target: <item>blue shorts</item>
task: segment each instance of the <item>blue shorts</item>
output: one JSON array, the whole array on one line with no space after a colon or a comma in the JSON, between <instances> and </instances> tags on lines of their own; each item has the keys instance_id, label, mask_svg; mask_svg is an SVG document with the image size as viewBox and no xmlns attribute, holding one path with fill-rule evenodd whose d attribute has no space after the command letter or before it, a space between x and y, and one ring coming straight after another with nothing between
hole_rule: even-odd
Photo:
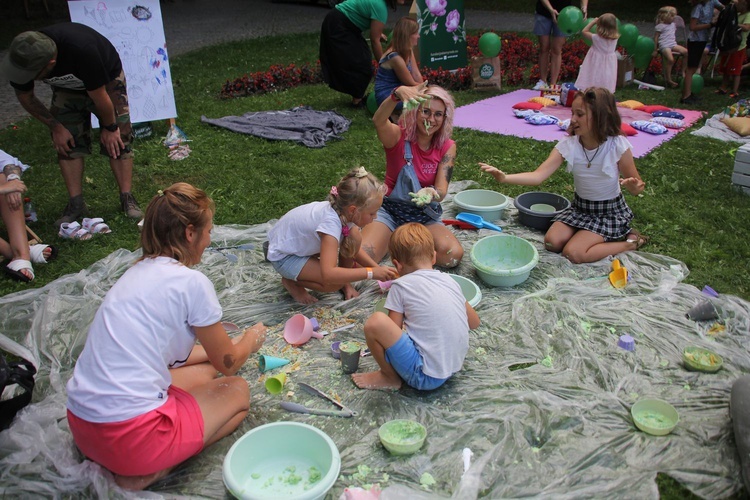
<instances>
[{"instance_id":1,"label":"blue shorts","mask_svg":"<svg viewBox=\"0 0 750 500\"><path fill-rule=\"evenodd\" d=\"M434 378L424 374L422 370L423 364L423 360L412 339L404 332L400 339L393 345L384 351L386 360L409 386L419 390L432 390L437 388L444 384L448 379L442 379Z\"/></svg>"},{"instance_id":2,"label":"blue shorts","mask_svg":"<svg viewBox=\"0 0 750 500\"><path fill-rule=\"evenodd\" d=\"M393 218L388 211L381 207L378 211L375 221L380 222L384 224L389 228L391 232L395 231L399 226L399 225ZM431 221L425 224L425 227L433 224L442 223L437 221Z\"/></svg>"},{"instance_id":3,"label":"blue shorts","mask_svg":"<svg viewBox=\"0 0 750 500\"><path fill-rule=\"evenodd\" d=\"M293 255L289 255L278 261L272 261L271 263L275 270L283 277L291 280L296 281L301 271L307 262L311 258L310 256L304 257Z\"/></svg>"},{"instance_id":4,"label":"blue shorts","mask_svg":"<svg viewBox=\"0 0 750 500\"><path fill-rule=\"evenodd\" d=\"M552 18L548 18L537 13L536 12L533 33L538 36L567 37L565 33L560 30L557 24L553 22Z\"/></svg>"}]
</instances>

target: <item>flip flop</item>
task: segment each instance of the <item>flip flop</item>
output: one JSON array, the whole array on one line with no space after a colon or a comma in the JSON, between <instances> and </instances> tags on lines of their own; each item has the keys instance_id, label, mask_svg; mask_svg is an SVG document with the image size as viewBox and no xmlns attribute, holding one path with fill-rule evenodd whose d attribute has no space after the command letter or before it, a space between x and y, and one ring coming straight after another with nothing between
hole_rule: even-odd
<instances>
[{"instance_id":1,"label":"flip flop","mask_svg":"<svg viewBox=\"0 0 750 500\"><path fill-rule=\"evenodd\" d=\"M26 283L32 281L35 277L32 266L30 261L23 259L17 259L9 262L4 268L5 274L14 279ZM25 275L21 270L27 270L31 274L31 278Z\"/></svg>"},{"instance_id":2,"label":"flip flop","mask_svg":"<svg viewBox=\"0 0 750 500\"><path fill-rule=\"evenodd\" d=\"M81 224L82 228L89 233L94 234L107 234L112 232L108 225L107 225L102 218L84 218Z\"/></svg>"},{"instance_id":3,"label":"flip flop","mask_svg":"<svg viewBox=\"0 0 750 500\"><path fill-rule=\"evenodd\" d=\"M30 247L30 259L32 263L37 264L45 264L53 260L57 257L58 251L56 247L50 245L42 244L31 244ZM44 253L47 248L51 249L49 257L45 258Z\"/></svg>"},{"instance_id":4,"label":"flip flop","mask_svg":"<svg viewBox=\"0 0 750 500\"><path fill-rule=\"evenodd\" d=\"M59 236L66 239L89 240L93 235L81 227L81 226L78 222L74 221L69 223L61 223L59 231Z\"/></svg>"},{"instance_id":5,"label":"flip flop","mask_svg":"<svg viewBox=\"0 0 750 500\"><path fill-rule=\"evenodd\" d=\"M628 236L631 236L626 239L626 242L631 243L635 243L636 247L635 250L637 250L649 242L650 238L642 234L636 230L631 229Z\"/></svg>"}]
</instances>

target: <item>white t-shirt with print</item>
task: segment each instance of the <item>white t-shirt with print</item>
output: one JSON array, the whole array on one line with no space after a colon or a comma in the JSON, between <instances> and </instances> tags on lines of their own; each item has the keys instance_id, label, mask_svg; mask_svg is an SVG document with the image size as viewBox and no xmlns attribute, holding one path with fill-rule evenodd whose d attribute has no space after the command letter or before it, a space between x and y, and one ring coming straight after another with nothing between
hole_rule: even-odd
<instances>
[{"instance_id":1,"label":"white t-shirt with print","mask_svg":"<svg viewBox=\"0 0 750 500\"><path fill-rule=\"evenodd\" d=\"M85 346L76 363L73 376L67 384L68 408L76 416L90 422L98 423L123 421L146 413L164 404L168 397L167 390L172 381L169 369L181 366L187 359L195 343L194 327L209 326L221 321L222 311L214 287L206 276L181 264L172 258L159 257L142 260L126 271L106 295L91 324Z\"/></svg>"}]
</instances>

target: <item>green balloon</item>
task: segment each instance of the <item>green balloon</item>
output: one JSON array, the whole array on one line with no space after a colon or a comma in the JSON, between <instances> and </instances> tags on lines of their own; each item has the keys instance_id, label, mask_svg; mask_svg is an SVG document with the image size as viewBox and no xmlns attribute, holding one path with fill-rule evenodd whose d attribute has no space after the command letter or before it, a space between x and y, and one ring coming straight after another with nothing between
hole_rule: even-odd
<instances>
[{"instance_id":1,"label":"green balloon","mask_svg":"<svg viewBox=\"0 0 750 500\"><path fill-rule=\"evenodd\" d=\"M484 57L490 58L495 57L500 53L501 49L501 38L496 34L492 32L487 32L480 37L478 45L481 52Z\"/></svg>"},{"instance_id":2,"label":"green balloon","mask_svg":"<svg viewBox=\"0 0 750 500\"><path fill-rule=\"evenodd\" d=\"M374 91L369 93L366 99L366 105L367 109L370 113L374 115L378 108L377 100L376 99L375 93Z\"/></svg>"},{"instance_id":3,"label":"green balloon","mask_svg":"<svg viewBox=\"0 0 750 500\"><path fill-rule=\"evenodd\" d=\"M643 69L647 68L652 58L652 54L654 50L655 46L653 39L642 35L639 35L632 51L634 63L635 67Z\"/></svg>"},{"instance_id":4,"label":"green balloon","mask_svg":"<svg viewBox=\"0 0 750 500\"><path fill-rule=\"evenodd\" d=\"M701 74L693 74L692 78L691 93L694 94L700 93L704 87L704 80Z\"/></svg>"},{"instance_id":5,"label":"green balloon","mask_svg":"<svg viewBox=\"0 0 750 500\"><path fill-rule=\"evenodd\" d=\"M637 26L630 24L623 24L619 31L620 35L618 40L618 44L624 48L629 52L633 52L634 47L640 35Z\"/></svg>"},{"instance_id":6,"label":"green balloon","mask_svg":"<svg viewBox=\"0 0 750 500\"><path fill-rule=\"evenodd\" d=\"M583 27L582 23L584 19L582 10L572 5L564 8L558 13L557 22L558 26L561 31L569 35L576 33Z\"/></svg>"}]
</instances>

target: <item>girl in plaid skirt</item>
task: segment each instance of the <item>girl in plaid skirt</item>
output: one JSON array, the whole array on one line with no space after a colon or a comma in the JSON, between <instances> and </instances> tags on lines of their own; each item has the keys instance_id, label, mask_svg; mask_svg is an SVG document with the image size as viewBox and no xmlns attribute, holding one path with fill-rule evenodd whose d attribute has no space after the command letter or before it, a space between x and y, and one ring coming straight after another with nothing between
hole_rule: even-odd
<instances>
[{"instance_id":1,"label":"girl in plaid skirt","mask_svg":"<svg viewBox=\"0 0 750 500\"><path fill-rule=\"evenodd\" d=\"M629 141L622 135L620 118L613 94L605 88L592 87L578 93L572 104L572 115L567 137L558 142L548 158L533 172L508 174L486 163L480 163L481 170L489 173L499 182L521 185L536 186L548 178L566 161L568 171L574 175L575 197L570 207L553 218L553 223L545 235L545 247L550 251L562 254L573 263L593 262L625 251L638 249L648 241L647 237L630 228L630 223L634 215L626 203L621 191L624 186L633 196L641 193L645 186L636 168Z\"/></svg>"}]
</instances>

